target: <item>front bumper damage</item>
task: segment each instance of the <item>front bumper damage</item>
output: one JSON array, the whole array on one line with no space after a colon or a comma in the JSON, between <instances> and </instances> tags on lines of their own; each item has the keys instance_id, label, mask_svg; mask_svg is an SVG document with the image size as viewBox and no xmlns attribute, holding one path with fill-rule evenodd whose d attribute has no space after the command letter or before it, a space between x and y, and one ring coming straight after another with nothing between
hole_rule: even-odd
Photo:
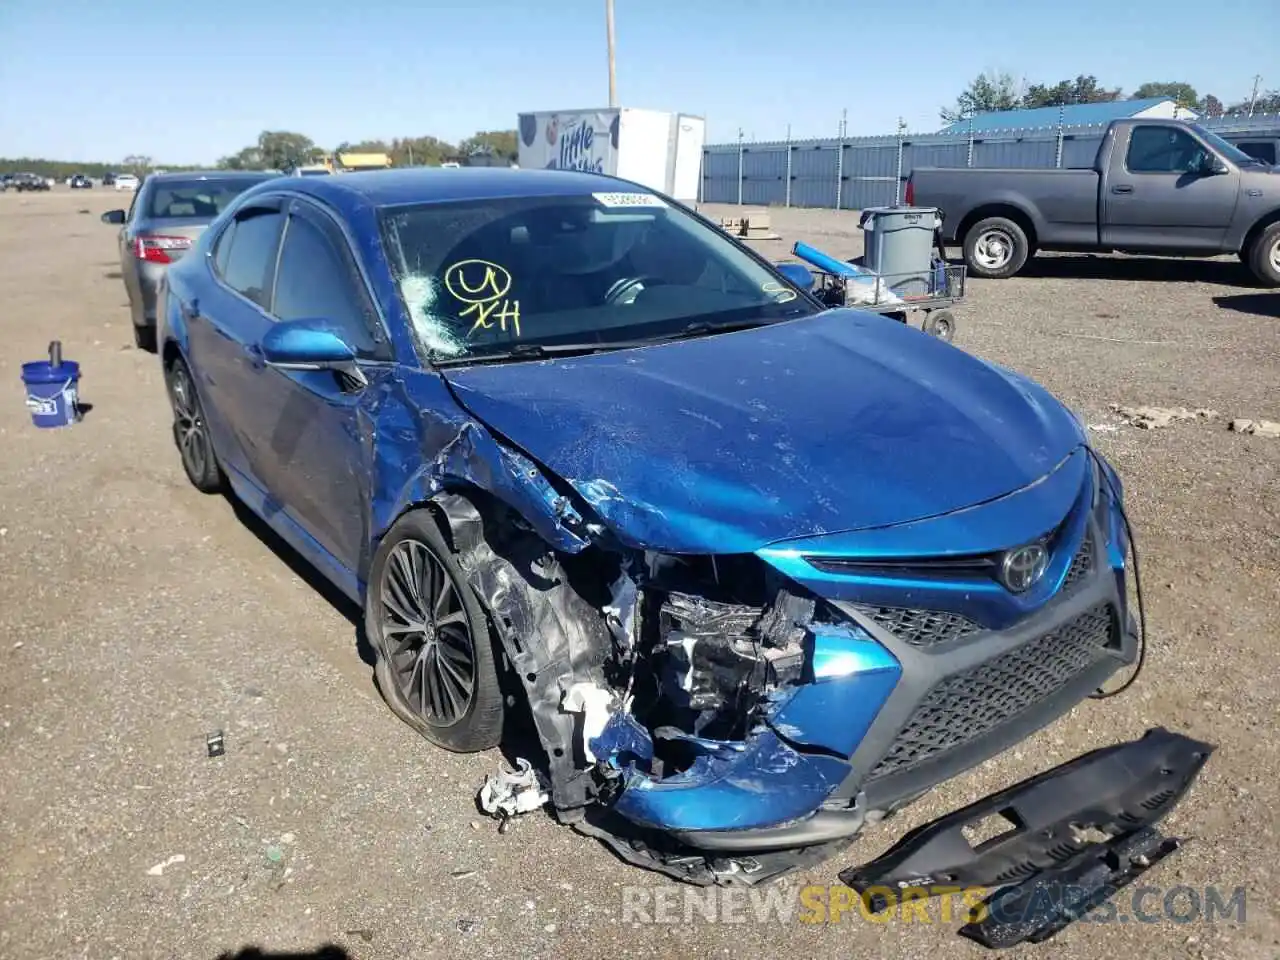
<instances>
[{"instance_id":1,"label":"front bumper damage","mask_svg":"<svg viewBox=\"0 0 1280 960\"><path fill-rule=\"evenodd\" d=\"M544 758L551 805L558 819L608 843L623 859L695 884L757 884L832 855L860 832L946 779L994 755L1060 716L1136 657L1136 640L1125 599L1125 547L1117 531L1117 507L1079 450L1040 483L983 508L983 522L1024 527L1029 507L1048 502L1073 504L1047 536L1054 555L1040 595L1012 598L991 580L912 580L913 570L847 572L800 544L789 554L674 558L624 545L551 483L530 486L556 536L512 509L446 493L431 499L438 518L488 615L512 679L521 687ZM982 525L971 517L946 516L898 536L936 542ZM816 544L818 550L857 552L848 538ZM521 460L521 477L541 477L535 464ZM953 611L974 609L982 624Z\"/></svg>"},{"instance_id":2,"label":"front bumper damage","mask_svg":"<svg viewBox=\"0 0 1280 960\"><path fill-rule=\"evenodd\" d=\"M1094 751L918 828L873 862L841 871L840 880L860 893L869 909L879 913L912 892L926 895L977 887L993 890L960 933L989 947L1008 947L1024 941L1041 942L1100 904L1180 846L1179 839L1162 837L1154 827L1184 796L1216 747L1158 727L1139 739ZM970 840L965 831L985 826L994 818L1002 832L985 840Z\"/></svg>"}]
</instances>

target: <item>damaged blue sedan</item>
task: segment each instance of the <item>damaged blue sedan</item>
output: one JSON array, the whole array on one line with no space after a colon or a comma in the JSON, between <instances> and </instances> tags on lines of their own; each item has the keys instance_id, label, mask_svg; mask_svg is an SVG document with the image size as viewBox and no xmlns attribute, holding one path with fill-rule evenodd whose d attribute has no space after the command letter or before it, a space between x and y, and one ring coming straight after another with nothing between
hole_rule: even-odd
<instances>
[{"instance_id":1,"label":"damaged blue sedan","mask_svg":"<svg viewBox=\"0 0 1280 960\"><path fill-rule=\"evenodd\" d=\"M433 743L458 752L494 748L511 718L535 731L545 755L536 759L557 818L607 842L625 859L695 883L758 882L820 858L946 779L1013 745L1090 695L1137 656L1137 631L1126 600L1128 537L1120 482L1071 413L1037 384L881 315L826 307L811 297L801 270L780 270L685 207L624 180L569 171L403 170L269 181L240 195L168 274L158 338L182 465L200 491L229 490L364 609L380 692L395 713Z\"/></svg>"}]
</instances>

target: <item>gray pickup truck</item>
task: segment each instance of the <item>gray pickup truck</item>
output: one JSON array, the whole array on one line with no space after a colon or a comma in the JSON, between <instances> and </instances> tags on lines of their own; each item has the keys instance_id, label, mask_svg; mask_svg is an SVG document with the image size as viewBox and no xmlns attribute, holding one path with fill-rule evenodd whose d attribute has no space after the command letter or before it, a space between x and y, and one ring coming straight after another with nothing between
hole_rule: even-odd
<instances>
[{"instance_id":1,"label":"gray pickup truck","mask_svg":"<svg viewBox=\"0 0 1280 960\"><path fill-rule=\"evenodd\" d=\"M1280 287L1280 169L1254 158L1199 125L1173 120L1124 119L1110 123L1091 169L915 168L907 184L907 204L938 207L942 211L944 240L961 245L970 274L987 278L1009 278L1018 273L1037 250L1140 253L1181 256L1209 256L1235 252L1264 285Z\"/></svg>"}]
</instances>

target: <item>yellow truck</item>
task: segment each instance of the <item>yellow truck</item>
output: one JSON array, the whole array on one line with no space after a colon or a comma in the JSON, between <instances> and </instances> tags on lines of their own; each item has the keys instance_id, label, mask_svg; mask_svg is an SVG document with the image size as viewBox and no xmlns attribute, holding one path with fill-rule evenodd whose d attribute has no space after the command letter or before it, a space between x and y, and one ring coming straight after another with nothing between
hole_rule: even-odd
<instances>
[{"instance_id":1,"label":"yellow truck","mask_svg":"<svg viewBox=\"0 0 1280 960\"><path fill-rule=\"evenodd\" d=\"M294 172L300 176L322 175L372 170L387 169L393 165L390 156L385 153L347 153L328 154L313 163L300 166Z\"/></svg>"}]
</instances>

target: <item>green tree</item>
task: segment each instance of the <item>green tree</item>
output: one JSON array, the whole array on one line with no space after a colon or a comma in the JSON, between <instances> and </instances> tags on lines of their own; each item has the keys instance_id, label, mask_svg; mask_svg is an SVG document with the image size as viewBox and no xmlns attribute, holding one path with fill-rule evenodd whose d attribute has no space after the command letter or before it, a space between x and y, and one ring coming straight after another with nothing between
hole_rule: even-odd
<instances>
[{"instance_id":1,"label":"green tree","mask_svg":"<svg viewBox=\"0 0 1280 960\"><path fill-rule=\"evenodd\" d=\"M224 169L239 170L262 170L268 168L262 153L258 146L250 146L244 148L236 153L222 158L218 162L217 166Z\"/></svg>"},{"instance_id":2,"label":"green tree","mask_svg":"<svg viewBox=\"0 0 1280 960\"><path fill-rule=\"evenodd\" d=\"M132 172L140 177L145 175L148 171L152 169L152 158L144 155L129 155L123 159L122 164L126 171Z\"/></svg>"},{"instance_id":3,"label":"green tree","mask_svg":"<svg viewBox=\"0 0 1280 960\"><path fill-rule=\"evenodd\" d=\"M1163 97L1167 97L1175 99L1179 105L1193 109L1200 103L1200 99L1195 88L1191 84L1183 82L1151 82L1140 85L1128 99L1143 99Z\"/></svg>"},{"instance_id":4,"label":"green tree","mask_svg":"<svg viewBox=\"0 0 1280 960\"><path fill-rule=\"evenodd\" d=\"M354 143L345 140L334 149L334 153L390 153L392 148L383 140L365 140Z\"/></svg>"},{"instance_id":5,"label":"green tree","mask_svg":"<svg viewBox=\"0 0 1280 960\"><path fill-rule=\"evenodd\" d=\"M952 123L982 113L1005 111L1018 108L1022 101L1020 86L1011 74L988 71L978 75L958 97L954 107L941 109L940 116L945 123Z\"/></svg>"},{"instance_id":6,"label":"green tree","mask_svg":"<svg viewBox=\"0 0 1280 960\"><path fill-rule=\"evenodd\" d=\"M1052 85L1033 84L1028 87L1022 98L1022 106L1028 108L1069 105L1115 101L1120 97L1121 89L1110 89L1100 86L1095 75L1079 75L1073 80L1064 80Z\"/></svg>"},{"instance_id":7,"label":"green tree","mask_svg":"<svg viewBox=\"0 0 1280 960\"><path fill-rule=\"evenodd\" d=\"M1195 104L1195 109L1201 116L1212 118L1221 117L1224 113L1225 109L1223 103L1215 96L1211 94L1207 94Z\"/></svg>"},{"instance_id":8,"label":"green tree","mask_svg":"<svg viewBox=\"0 0 1280 960\"><path fill-rule=\"evenodd\" d=\"M287 171L310 162L321 152L314 142L303 134L285 131L263 131L258 138L257 146L262 162L266 168Z\"/></svg>"},{"instance_id":9,"label":"green tree","mask_svg":"<svg viewBox=\"0 0 1280 960\"><path fill-rule=\"evenodd\" d=\"M1251 111L1255 115L1280 113L1280 90L1271 90L1259 93L1256 99L1245 99L1232 105L1226 113L1248 115Z\"/></svg>"},{"instance_id":10,"label":"green tree","mask_svg":"<svg viewBox=\"0 0 1280 960\"><path fill-rule=\"evenodd\" d=\"M461 142L458 146L458 152L465 156L478 152L491 152L497 156L514 162L518 156L517 132L513 129L497 131L479 131Z\"/></svg>"},{"instance_id":11,"label":"green tree","mask_svg":"<svg viewBox=\"0 0 1280 960\"><path fill-rule=\"evenodd\" d=\"M458 151L454 145L433 136L425 136L401 138L393 140L388 151L395 166L437 166L444 160Z\"/></svg>"}]
</instances>

